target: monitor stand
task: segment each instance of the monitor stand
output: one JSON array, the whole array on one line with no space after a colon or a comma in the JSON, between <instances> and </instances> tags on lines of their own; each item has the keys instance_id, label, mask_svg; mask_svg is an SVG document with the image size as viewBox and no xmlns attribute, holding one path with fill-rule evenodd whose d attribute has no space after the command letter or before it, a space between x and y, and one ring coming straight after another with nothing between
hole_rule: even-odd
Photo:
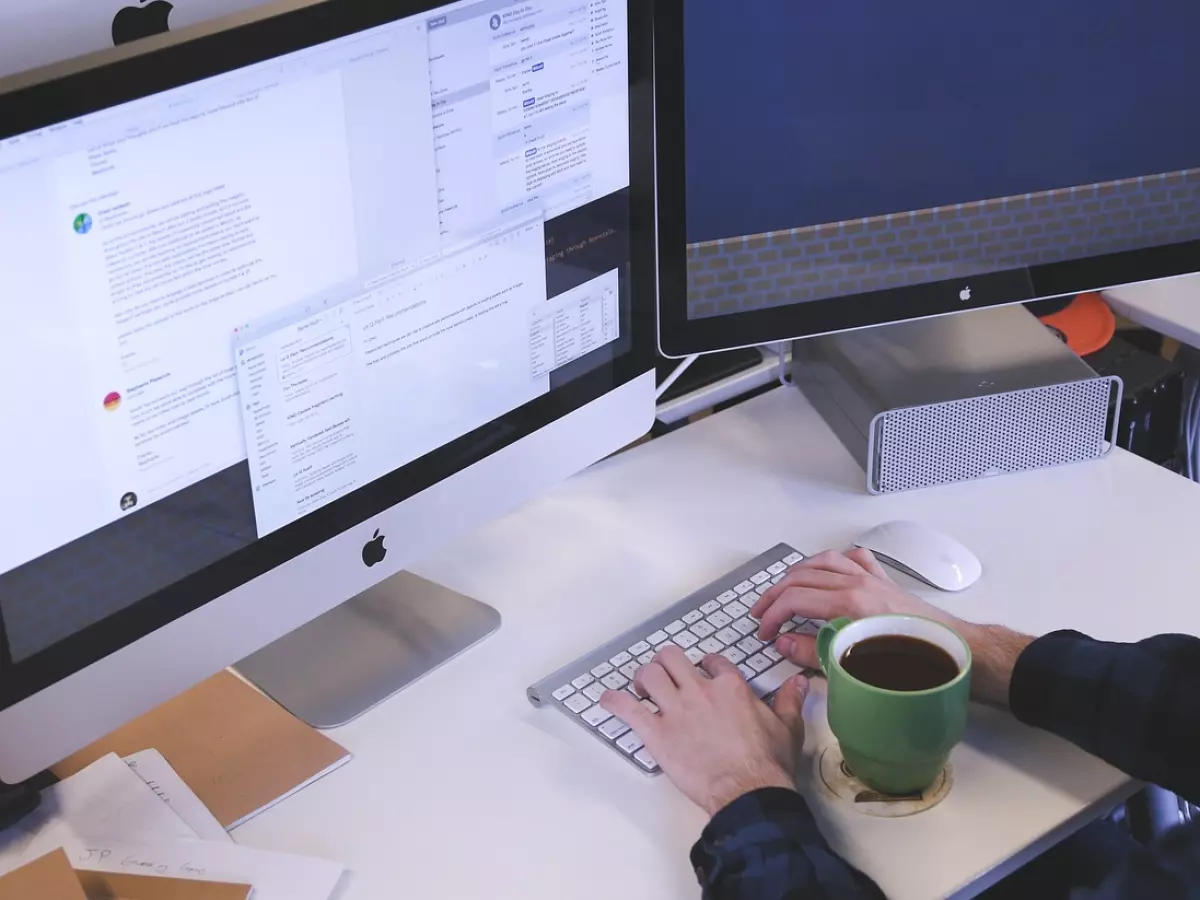
<instances>
[{"instance_id":1,"label":"monitor stand","mask_svg":"<svg viewBox=\"0 0 1200 900\"><path fill-rule=\"evenodd\" d=\"M326 729L346 724L496 631L501 621L499 613L490 606L403 571L235 664L237 671L297 717L317 728Z\"/></svg>"}]
</instances>

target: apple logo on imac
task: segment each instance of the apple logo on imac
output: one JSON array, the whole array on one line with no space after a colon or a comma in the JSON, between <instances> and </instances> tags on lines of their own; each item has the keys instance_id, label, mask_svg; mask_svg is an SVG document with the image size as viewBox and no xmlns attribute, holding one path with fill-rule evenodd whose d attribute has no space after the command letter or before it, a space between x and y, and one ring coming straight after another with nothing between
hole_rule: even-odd
<instances>
[{"instance_id":1,"label":"apple logo on imac","mask_svg":"<svg viewBox=\"0 0 1200 900\"><path fill-rule=\"evenodd\" d=\"M119 45L154 35L169 32L169 18L174 6L166 0L139 0L140 6L126 6L118 11L112 23L112 36L114 45Z\"/></svg>"},{"instance_id":2,"label":"apple logo on imac","mask_svg":"<svg viewBox=\"0 0 1200 900\"><path fill-rule=\"evenodd\" d=\"M362 553L362 560L367 567L372 567L382 562L385 558L387 554L387 549L384 545L385 537L379 530L376 530L372 538L364 547Z\"/></svg>"}]
</instances>

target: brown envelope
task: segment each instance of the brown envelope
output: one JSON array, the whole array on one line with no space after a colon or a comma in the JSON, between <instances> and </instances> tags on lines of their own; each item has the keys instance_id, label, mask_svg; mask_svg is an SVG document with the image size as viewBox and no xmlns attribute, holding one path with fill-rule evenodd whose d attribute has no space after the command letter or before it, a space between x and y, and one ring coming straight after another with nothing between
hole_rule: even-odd
<instances>
[{"instance_id":1,"label":"brown envelope","mask_svg":"<svg viewBox=\"0 0 1200 900\"><path fill-rule=\"evenodd\" d=\"M0 878L0 900L249 900L251 886L174 879L149 876L73 871L65 852L57 850L19 868Z\"/></svg>"}]
</instances>

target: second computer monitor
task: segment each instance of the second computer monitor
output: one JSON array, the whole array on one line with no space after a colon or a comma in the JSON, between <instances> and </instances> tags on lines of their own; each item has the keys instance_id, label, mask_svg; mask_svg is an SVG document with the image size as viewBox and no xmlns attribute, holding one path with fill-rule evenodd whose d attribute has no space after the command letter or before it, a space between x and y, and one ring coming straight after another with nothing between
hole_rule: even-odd
<instances>
[{"instance_id":1,"label":"second computer monitor","mask_svg":"<svg viewBox=\"0 0 1200 900\"><path fill-rule=\"evenodd\" d=\"M687 133L689 292L664 295L660 341L670 355L767 342L1074 292L1200 269L1200 118L1200 60L1191 38L1200 28L1200 6L1163 0L1138 4L1109 0L1088 4L1086 17L1074 6L1024 1L986 5L934 0L917 6L858 0L815 7L771 0L730 12L727 5L702 1L686 6L686 98L660 104Z\"/></svg>"}]
</instances>

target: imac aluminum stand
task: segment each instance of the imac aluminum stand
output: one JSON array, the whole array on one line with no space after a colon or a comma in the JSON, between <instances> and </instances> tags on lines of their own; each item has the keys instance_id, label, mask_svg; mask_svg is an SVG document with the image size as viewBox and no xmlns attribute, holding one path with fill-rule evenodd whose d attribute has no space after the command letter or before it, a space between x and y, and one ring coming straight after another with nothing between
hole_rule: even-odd
<instances>
[{"instance_id":1,"label":"imac aluminum stand","mask_svg":"<svg viewBox=\"0 0 1200 900\"><path fill-rule=\"evenodd\" d=\"M346 724L496 631L502 619L494 608L403 571L240 661L234 668L297 717L317 728L326 729Z\"/></svg>"}]
</instances>

